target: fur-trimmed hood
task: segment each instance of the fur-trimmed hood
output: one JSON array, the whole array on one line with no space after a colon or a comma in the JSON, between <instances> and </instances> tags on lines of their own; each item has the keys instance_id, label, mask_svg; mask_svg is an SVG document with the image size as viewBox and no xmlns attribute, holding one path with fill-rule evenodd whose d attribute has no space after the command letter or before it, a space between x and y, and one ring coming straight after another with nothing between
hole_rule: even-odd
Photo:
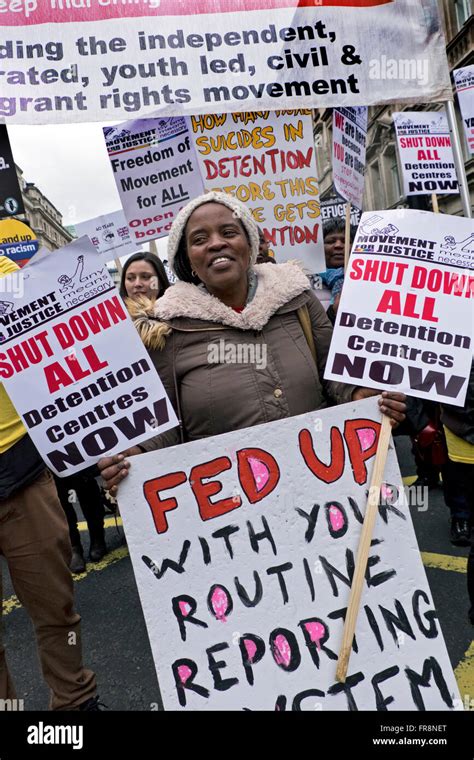
<instances>
[{"instance_id":1,"label":"fur-trimmed hood","mask_svg":"<svg viewBox=\"0 0 474 760\"><path fill-rule=\"evenodd\" d=\"M254 269L258 278L257 290L253 299L239 314L203 288L189 283L178 282L170 288L153 304L145 299L138 301L127 300L127 306L143 342L150 349L163 348L165 339L170 333L173 326L170 322L177 318L184 318L210 322L245 330L261 330L272 316L284 305L310 288L309 281L297 262L292 261L281 264L268 264L255 265Z\"/></svg>"},{"instance_id":2,"label":"fur-trimmed hood","mask_svg":"<svg viewBox=\"0 0 474 760\"><path fill-rule=\"evenodd\" d=\"M210 294L203 288L189 283L179 282L167 290L163 297L155 302L154 314L158 318L167 322L177 317L183 317L214 322L237 328L259 330L265 326L272 315L286 303L310 288L309 280L295 261L278 265L272 264L261 264L253 267L259 280L254 298L240 313L227 306L216 297Z\"/></svg>"},{"instance_id":3,"label":"fur-trimmed hood","mask_svg":"<svg viewBox=\"0 0 474 760\"><path fill-rule=\"evenodd\" d=\"M136 299L126 298L125 303L142 341L146 348L150 350L163 350L166 337L170 334L172 329L170 325L159 321L154 315L154 302L144 297Z\"/></svg>"}]
</instances>

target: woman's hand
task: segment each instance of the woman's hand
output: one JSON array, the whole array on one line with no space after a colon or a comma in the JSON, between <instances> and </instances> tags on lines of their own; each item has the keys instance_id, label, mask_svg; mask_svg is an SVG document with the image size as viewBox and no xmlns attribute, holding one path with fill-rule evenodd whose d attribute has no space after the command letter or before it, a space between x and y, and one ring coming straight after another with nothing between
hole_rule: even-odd
<instances>
[{"instance_id":1,"label":"woman's hand","mask_svg":"<svg viewBox=\"0 0 474 760\"><path fill-rule=\"evenodd\" d=\"M128 471L130 467L130 462L125 458L128 456L133 456L144 452L139 447L135 446L119 454L109 457L102 458L98 463L98 467L101 475L105 483L105 488L109 491L112 496L116 497L119 483L128 475Z\"/></svg>"},{"instance_id":2,"label":"woman's hand","mask_svg":"<svg viewBox=\"0 0 474 760\"><path fill-rule=\"evenodd\" d=\"M406 418L406 396L404 393L388 391L383 391L379 400L379 405L381 412L389 417L393 428L397 426ZM371 397L380 394L378 390L366 388L356 388L352 395L352 400L356 401Z\"/></svg>"}]
</instances>

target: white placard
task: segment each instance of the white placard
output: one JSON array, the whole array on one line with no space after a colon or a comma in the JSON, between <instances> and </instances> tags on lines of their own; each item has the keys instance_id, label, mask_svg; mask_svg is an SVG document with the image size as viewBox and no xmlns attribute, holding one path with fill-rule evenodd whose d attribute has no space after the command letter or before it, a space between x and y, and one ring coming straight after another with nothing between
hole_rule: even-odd
<instances>
[{"instance_id":1,"label":"white placard","mask_svg":"<svg viewBox=\"0 0 474 760\"><path fill-rule=\"evenodd\" d=\"M380 423L376 400L369 399L146 454L132 459L129 475L119 487L119 504L166 710L349 710L444 710L460 704L457 686L437 618L405 498L393 445L389 449L383 494L369 558L353 652L345 685L336 682L336 662L342 639L343 625Z\"/></svg>"},{"instance_id":2,"label":"white placard","mask_svg":"<svg viewBox=\"0 0 474 760\"><path fill-rule=\"evenodd\" d=\"M137 252L139 246L131 239L130 230L128 226L127 221L122 210L97 217L74 225L77 237L88 236L95 248L101 255L102 261L106 262L112 259L130 255Z\"/></svg>"},{"instance_id":3,"label":"white placard","mask_svg":"<svg viewBox=\"0 0 474 760\"><path fill-rule=\"evenodd\" d=\"M207 190L221 190L235 196L250 208L258 225L262 228L270 248L278 263L297 258L312 273L325 269L325 264L313 128L311 111L244 113L191 116L190 123L204 185Z\"/></svg>"},{"instance_id":4,"label":"white placard","mask_svg":"<svg viewBox=\"0 0 474 760\"><path fill-rule=\"evenodd\" d=\"M404 195L438 194L457 194L459 190L447 118L444 110L430 112L394 112L393 116L403 177Z\"/></svg>"},{"instance_id":5,"label":"white placard","mask_svg":"<svg viewBox=\"0 0 474 760\"><path fill-rule=\"evenodd\" d=\"M474 63L472 65L458 69L453 72L456 89L458 96L467 145L471 154L474 154Z\"/></svg>"},{"instance_id":6,"label":"white placard","mask_svg":"<svg viewBox=\"0 0 474 760\"><path fill-rule=\"evenodd\" d=\"M23 278L22 295L11 296L10 308L0 313L0 378L35 445L49 468L61 476L70 475L98 461L101 457L119 452L176 426L177 419L159 378L101 258L86 237L52 253L39 253L21 274ZM5 293L9 292L6 277L3 282ZM14 272L9 278L20 276Z\"/></svg>"},{"instance_id":7,"label":"white placard","mask_svg":"<svg viewBox=\"0 0 474 760\"><path fill-rule=\"evenodd\" d=\"M359 209L362 209L364 190L364 182L366 147L368 108L363 107L351 108L334 109L333 114L333 179L335 188L340 195Z\"/></svg>"},{"instance_id":8,"label":"white placard","mask_svg":"<svg viewBox=\"0 0 474 760\"><path fill-rule=\"evenodd\" d=\"M474 276L474 234L472 220L459 217L412 210L393 210L363 213L352 250L325 372L325 378L386 390L398 390L413 396L463 407L471 366L474 331L473 316Z\"/></svg>"},{"instance_id":9,"label":"white placard","mask_svg":"<svg viewBox=\"0 0 474 760\"><path fill-rule=\"evenodd\" d=\"M171 226L180 209L190 200L204 192L193 144L184 118L167 118L162 119L145 119L122 123L114 127L104 127L104 134L108 153L124 212L134 241L139 244L168 235Z\"/></svg>"}]
</instances>

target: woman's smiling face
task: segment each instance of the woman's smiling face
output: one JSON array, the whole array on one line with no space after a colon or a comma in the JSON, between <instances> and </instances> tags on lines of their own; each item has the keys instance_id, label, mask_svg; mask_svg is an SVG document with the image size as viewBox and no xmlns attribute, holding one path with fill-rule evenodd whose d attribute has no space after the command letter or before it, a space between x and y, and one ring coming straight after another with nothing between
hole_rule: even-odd
<instances>
[{"instance_id":1,"label":"woman's smiling face","mask_svg":"<svg viewBox=\"0 0 474 760\"><path fill-rule=\"evenodd\" d=\"M233 288L240 283L247 280L247 275L251 254L250 244L243 226L232 210L226 206L215 202L209 202L197 208L190 216L185 229L186 248L191 267L210 292L216 292Z\"/></svg>"}]
</instances>

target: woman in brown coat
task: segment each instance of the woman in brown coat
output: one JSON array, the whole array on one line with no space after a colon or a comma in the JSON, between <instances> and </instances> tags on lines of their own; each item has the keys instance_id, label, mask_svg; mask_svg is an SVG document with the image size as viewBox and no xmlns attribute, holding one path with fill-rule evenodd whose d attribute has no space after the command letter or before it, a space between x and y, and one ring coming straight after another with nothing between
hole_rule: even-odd
<instances>
[{"instance_id":1,"label":"woman in brown coat","mask_svg":"<svg viewBox=\"0 0 474 760\"><path fill-rule=\"evenodd\" d=\"M259 244L257 227L248 209L232 197L221 193L209 193L195 199L181 210L171 229L168 246L168 259L179 280L156 304L130 304L133 318L181 422L180 427L158 436L120 455L100 460L99 468L113 494L130 465L125 456L211 436L320 409L328 405L347 402L375 395L375 391L323 380L323 375L333 329L321 305L311 290L309 280L295 263L255 265ZM404 394L384 393L380 401L381 409L397 423L404 418Z\"/></svg>"}]
</instances>

